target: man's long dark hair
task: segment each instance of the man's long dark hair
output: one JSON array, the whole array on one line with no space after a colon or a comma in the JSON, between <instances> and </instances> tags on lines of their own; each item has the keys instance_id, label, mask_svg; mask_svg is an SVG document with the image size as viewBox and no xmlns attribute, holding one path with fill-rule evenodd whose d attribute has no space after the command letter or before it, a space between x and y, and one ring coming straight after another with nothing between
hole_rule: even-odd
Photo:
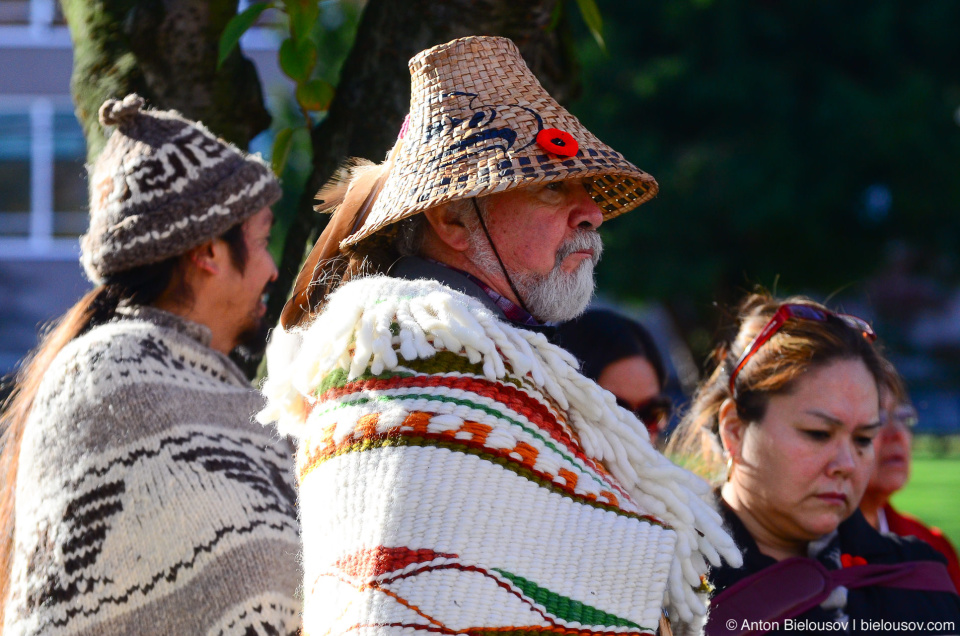
<instances>
[{"instance_id":1,"label":"man's long dark hair","mask_svg":"<svg viewBox=\"0 0 960 636\"><path fill-rule=\"evenodd\" d=\"M72 341L96 327L115 319L119 305L152 305L168 290L178 302L189 303L193 299L183 277L183 255L160 262L135 268L109 276L103 283L87 293L61 317L49 325L36 348L24 359L17 374L14 386L0 413L0 521L0 626L2 626L9 589L14 549L16 481L21 443L31 410L43 379L57 355ZM242 224L237 224L220 237L227 243L232 264L242 272L248 258Z\"/></svg>"}]
</instances>

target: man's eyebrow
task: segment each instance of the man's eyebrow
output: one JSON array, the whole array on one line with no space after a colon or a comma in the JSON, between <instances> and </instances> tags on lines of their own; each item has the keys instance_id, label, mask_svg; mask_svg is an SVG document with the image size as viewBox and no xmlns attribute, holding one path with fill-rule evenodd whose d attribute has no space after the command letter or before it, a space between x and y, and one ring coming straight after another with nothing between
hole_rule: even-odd
<instances>
[{"instance_id":1,"label":"man's eyebrow","mask_svg":"<svg viewBox=\"0 0 960 636\"><path fill-rule=\"evenodd\" d=\"M823 420L828 424L836 427L843 426L843 422L840 420L828 414L816 409L810 409L804 412L810 415L817 417ZM867 424L857 426L857 428L865 428L872 429L881 427L881 423L878 419L877 421Z\"/></svg>"}]
</instances>

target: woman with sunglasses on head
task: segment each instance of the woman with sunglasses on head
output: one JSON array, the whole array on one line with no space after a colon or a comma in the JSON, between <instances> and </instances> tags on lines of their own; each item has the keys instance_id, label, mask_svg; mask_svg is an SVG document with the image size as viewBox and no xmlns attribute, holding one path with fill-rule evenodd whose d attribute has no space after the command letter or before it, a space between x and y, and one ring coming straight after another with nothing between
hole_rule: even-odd
<instances>
[{"instance_id":1,"label":"woman with sunglasses on head","mask_svg":"<svg viewBox=\"0 0 960 636\"><path fill-rule=\"evenodd\" d=\"M706 634L813 632L872 629L870 621L955 621L940 628L932 623L923 633L952 633L960 624L960 603L938 554L924 544L881 535L856 510L873 470L873 441L880 428L879 385L883 376L882 360L872 344L876 337L868 324L856 317L835 313L805 298L792 298L782 302L763 294L752 294L741 303L736 336L714 350L715 370L700 387L667 452L710 476L719 489L721 511L745 557L742 568L722 567L710 573L715 589Z\"/></svg>"},{"instance_id":2,"label":"woman with sunglasses on head","mask_svg":"<svg viewBox=\"0 0 960 636\"><path fill-rule=\"evenodd\" d=\"M590 309L575 319L560 325L556 333L556 343L569 351L581 362L583 374L614 394L620 406L634 413L645 425L654 446L669 421L671 410L671 399L663 393L667 378L663 360L650 333L639 323L613 311L602 309Z\"/></svg>"},{"instance_id":3,"label":"woman with sunglasses on head","mask_svg":"<svg viewBox=\"0 0 960 636\"><path fill-rule=\"evenodd\" d=\"M914 536L928 543L947 559L949 573L955 585L960 589L960 564L955 548L939 528L926 526L920 520L895 510L890 502L891 496L905 486L910 474L912 431L918 420L916 410L911 403L902 379L891 363L885 361L883 380L880 387L881 397L880 417L882 426L874 442L875 468L860 505L860 510L871 525L883 533L890 533L901 536Z\"/></svg>"}]
</instances>

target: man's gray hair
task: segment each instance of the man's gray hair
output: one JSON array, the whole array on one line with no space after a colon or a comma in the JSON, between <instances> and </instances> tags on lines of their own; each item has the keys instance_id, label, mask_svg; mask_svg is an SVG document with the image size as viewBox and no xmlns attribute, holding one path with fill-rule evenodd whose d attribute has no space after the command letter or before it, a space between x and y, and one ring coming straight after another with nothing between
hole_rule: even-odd
<instances>
[{"instance_id":1,"label":"man's gray hair","mask_svg":"<svg viewBox=\"0 0 960 636\"><path fill-rule=\"evenodd\" d=\"M420 213L399 222L396 236L394 240L394 246L400 256L413 256L418 255L422 247L427 223L424 213ZM472 199L468 198L451 201L445 204L450 210L454 212L473 234L479 230L479 224L474 213ZM485 221L487 218L486 207L484 198L475 199Z\"/></svg>"}]
</instances>

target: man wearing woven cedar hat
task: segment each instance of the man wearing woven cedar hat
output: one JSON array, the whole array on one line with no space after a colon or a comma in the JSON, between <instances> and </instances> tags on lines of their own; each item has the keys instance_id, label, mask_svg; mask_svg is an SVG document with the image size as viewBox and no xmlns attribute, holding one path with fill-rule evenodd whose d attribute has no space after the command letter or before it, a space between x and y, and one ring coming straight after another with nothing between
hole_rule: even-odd
<instances>
[{"instance_id":1,"label":"man wearing woven cedar hat","mask_svg":"<svg viewBox=\"0 0 960 636\"><path fill-rule=\"evenodd\" d=\"M250 419L263 401L227 354L257 332L265 310L260 297L277 272L267 248L272 219L270 206L280 198L279 184L268 166L172 111L146 109L144 100L132 94L121 100L108 100L100 110L101 125L114 130L90 172L90 229L81 240L81 261L95 287L68 312L25 365L2 421L4 431L0 485L0 600L3 635L296 634L300 624L298 534L291 448Z\"/></svg>"},{"instance_id":2,"label":"man wearing woven cedar hat","mask_svg":"<svg viewBox=\"0 0 960 636\"><path fill-rule=\"evenodd\" d=\"M656 181L597 139L543 90L509 39L470 36L424 51L411 60L412 94L409 117L384 165L356 162L317 195L333 216L303 270L268 355L267 407L259 416L296 438L305 577L304 629L307 633L497 631L564 633L655 633L665 612L681 631L698 632L706 615L706 563L739 562L739 554L710 504L707 486L654 452L642 424L616 404L614 397L578 372L574 358L537 332L541 323L572 318L583 310L593 292L593 267L602 249L596 229L603 221L633 209L656 194Z\"/></svg>"}]
</instances>

